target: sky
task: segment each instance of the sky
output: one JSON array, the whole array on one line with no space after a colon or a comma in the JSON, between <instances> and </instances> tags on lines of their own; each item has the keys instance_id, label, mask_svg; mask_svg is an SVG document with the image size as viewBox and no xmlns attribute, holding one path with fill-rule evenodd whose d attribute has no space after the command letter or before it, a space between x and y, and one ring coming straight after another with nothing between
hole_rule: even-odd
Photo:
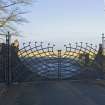
<instances>
[{"instance_id":1,"label":"sky","mask_svg":"<svg viewBox=\"0 0 105 105\"><path fill-rule=\"evenodd\" d=\"M36 41L41 42L39 41L47 42L56 43L59 48L60 48L65 44L70 42L74 43L83 41L84 43L86 42L95 44L99 44L101 41L101 33L104 32L105 32L105 20L104 1L102 0L37 0L37 2L33 3L33 5L29 8L30 12L24 16L29 20L29 21L30 22L21 26L18 26L18 28L21 32L23 36L24 37L18 38L22 41L20 42L31 41Z\"/></svg>"}]
</instances>

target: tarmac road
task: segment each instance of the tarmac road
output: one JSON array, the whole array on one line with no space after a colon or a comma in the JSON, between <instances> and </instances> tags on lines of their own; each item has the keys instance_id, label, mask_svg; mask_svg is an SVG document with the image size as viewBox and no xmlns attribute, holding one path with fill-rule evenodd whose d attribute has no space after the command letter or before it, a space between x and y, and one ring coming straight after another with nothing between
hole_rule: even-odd
<instances>
[{"instance_id":1,"label":"tarmac road","mask_svg":"<svg viewBox=\"0 0 105 105\"><path fill-rule=\"evenodd\" d=\"M28 83L24 83L17 85L12 86L9 88L8 88L7 92L2 95L2 97L0 97L0 105L105 105L105 87L101 86L97 84L86 82L81 82L63 81L45 81L41 82L36 82Z\"/></svg>"}]
</instances>

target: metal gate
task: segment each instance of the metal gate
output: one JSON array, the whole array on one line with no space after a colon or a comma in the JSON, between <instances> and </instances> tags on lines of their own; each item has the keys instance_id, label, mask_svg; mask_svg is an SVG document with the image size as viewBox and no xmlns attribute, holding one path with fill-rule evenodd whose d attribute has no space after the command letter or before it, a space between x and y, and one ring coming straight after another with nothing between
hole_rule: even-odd
<instances>
[{"instance_id":1,"label":"metal gate","mask_svg":"<svg viewBox=\"0 0 105 105\"><path fill-rule=\"evenodd\" d=\"M49 42L47 46L43 46L43 45L42 41L41 43L34 42L30 42L28 43L23 43L23 48L19 50L18 55L22 63L32 72L40 76L41 77L49 79L66 79L75 77L87 71L95 69L94 68L94 66L95 58L97 54L97 46L93 46L91 43L90 45L87 43L83 44L82 42L73 44L70 43L66 45L64 45L65 50L54 50L55 46L56 45L51 45Z\"/></svg>"},{"instance_id":2,"label":"metal gate","mask_svg":"<svg viewBox=\"0 0 105 105\"><path fill-rule=\"evenodd\" d=\"M104 67L105 58L102 53L102 45L99 46L99 50L97 52L97 46L95 46L92 44L85 43L85 44L81 42L72 44L70 43L66 45L64 45L64 50L59 50L61 49L55 50L55 45L53 45L49 43L46 45L43 44L43 42L39 43L35 42L23 43L22 49L19 49L19 47L14 45L17 43L14 43L10 44L10 38L11 36L8 32L8 35L6 35L6 43L0 43L0 81L4 81L8 84L9 84L15 81L20 81L29 80L30 77L34 76L36 81L36 78L53 79L59 79L57 80L68 79L69 78L73 79L77 78L78 79L82 77L83 79L86 78L88 79L93 78L97 79L98 78L103 78L105 79L104 73L105 71Z\"/></svg>"}]
</instances>

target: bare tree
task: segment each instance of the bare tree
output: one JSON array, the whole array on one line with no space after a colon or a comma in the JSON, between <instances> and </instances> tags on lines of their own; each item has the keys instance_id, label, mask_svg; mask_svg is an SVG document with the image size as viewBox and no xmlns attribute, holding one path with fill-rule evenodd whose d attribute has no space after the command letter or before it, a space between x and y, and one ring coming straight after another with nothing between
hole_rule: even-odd
<instances>
[{"instance_id":1,"label":"bare tree","mask_svg":"<svg viewBox=\"0 0 105 105\"><path fill-rule=\"evenodd\" d=\"M20 24L24 22L28 22L27 21L23 16L23 14L27 13L27 8L30 4L31 6L32 0L0 0L0 33L6 33L8 31L14 32L18 32L16 28L16 24Z\"/></svg>"}]
</instances>

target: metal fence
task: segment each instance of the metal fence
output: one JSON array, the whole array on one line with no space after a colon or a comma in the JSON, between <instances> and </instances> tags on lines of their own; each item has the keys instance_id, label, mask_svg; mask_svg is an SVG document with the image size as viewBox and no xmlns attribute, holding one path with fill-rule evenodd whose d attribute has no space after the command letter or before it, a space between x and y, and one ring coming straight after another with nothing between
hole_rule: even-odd
<instances>
[{"instance_id":1,"label":"metal fence","mask_svg":"<svg viewBox=\"0 0 105 105\"><path fill-rule=\"evenodd\" d=\"M23 45L22 49L16 48L10 44L10 39L9 32L7 36L6 34L6 43L1 43L0 46L0 81L2 82L4 82L8 85L12 83L12 82L28 80L32 80L32 78L36 78L33 80L37 80L37 78L46 79L56 79L60 80L65 79L75 79L75 78L79 79L80 78L85 79L96 78L94 79L100 78L104 76L103 73L102 68L96 58L97 58L98 51L97 50L97 46L92 45L94 44L82 43L83 42L73 44L71 43L64 45L65 50L55 50L55 45L51 45L49 42L46 47L41 41L41 43L35 42L23 43Z\"/></svg>"}]
</instances>

